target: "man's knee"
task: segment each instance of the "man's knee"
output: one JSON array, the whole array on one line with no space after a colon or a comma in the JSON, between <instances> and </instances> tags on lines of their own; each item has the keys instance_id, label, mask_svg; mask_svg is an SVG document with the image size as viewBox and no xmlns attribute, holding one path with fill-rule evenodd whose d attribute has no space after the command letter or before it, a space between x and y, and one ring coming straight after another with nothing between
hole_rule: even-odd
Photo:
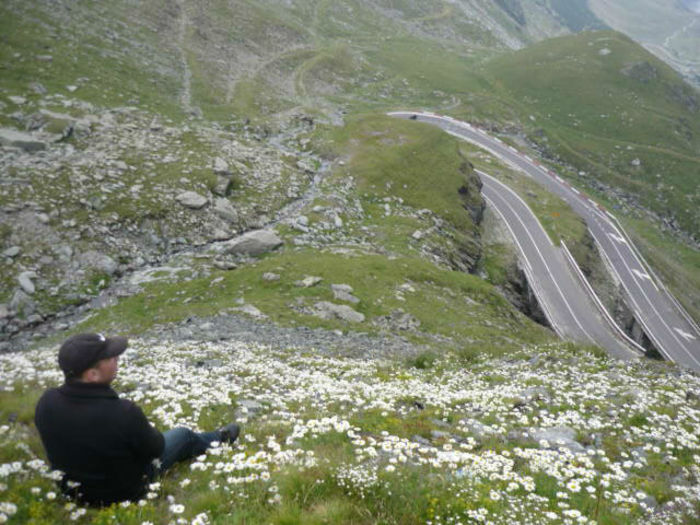
<instances>
[{"instance_id":1,"label":"man's knee","mask_svg":"<svg viewBox=\"0 0 700 525\"><path fill-rule=\"evenodd\" d=\"M174 438L191 438L192 431L186 427L177 427L165 432L165 436L171 436Z\"/></svg>"},{"instance_id":2,"label":"man's knee","mask_svg":"<svg viewBox=\"0 0 700 525\"><path fill-rule=\"evenodd\" d=\"M196 438L195 434L189 429L185 427L177 427L164 433L165 442L166 444L164 448L172 450L190 450L194 445Z\"/></svg>"}]
</instances>

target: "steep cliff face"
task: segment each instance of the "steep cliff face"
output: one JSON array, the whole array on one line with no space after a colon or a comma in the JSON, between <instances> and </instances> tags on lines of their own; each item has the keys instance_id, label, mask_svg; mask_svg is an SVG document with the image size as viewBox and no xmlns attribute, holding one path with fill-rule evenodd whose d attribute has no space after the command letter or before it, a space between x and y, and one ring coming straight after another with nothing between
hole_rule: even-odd
<instances>
[{"instance_id":1,"label":"steep cliff face","mask_svg":"<svg viewBox=\"0 0 700 525\"><path fill-rule=\"evenodd\" d=\"M479 261L482 255L482 248L480 236L481 225L485 208L485 202L481 193L482 184L471 163L465 159L459 166L459 172L464 178L464 183L458 188L458 194L464 209L468 212L474 227L472 236L465 236L461 243L457 252L458 258L453 258L453 263L456 268L471 273L475 272Z\"/></svg>"},{"instance_id":2,"label":"steep cliff face","mask_svg":"<svg viewBox=\"0 0 700 525\"><path fill-rule=\"evenodd\" d=\"M520 262L518 256L517 248L511 235L502 219L491 208L484 208L482 215L481 229L482 235L482 257L479 261L477 273L495 285L504 298L516 309L540 325L549 327L549 323L535 296Z\"/></svg>"}]
</instances>

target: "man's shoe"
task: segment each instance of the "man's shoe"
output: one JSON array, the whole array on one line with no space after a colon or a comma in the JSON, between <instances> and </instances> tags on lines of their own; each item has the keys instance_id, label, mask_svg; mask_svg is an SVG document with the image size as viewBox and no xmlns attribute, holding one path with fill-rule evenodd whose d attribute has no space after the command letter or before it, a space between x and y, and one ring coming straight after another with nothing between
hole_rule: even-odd
<instances>
[{"instance_id":1,"label":"man's shoe","mask_svg":"<svg viewBox=\"0 0 700 525\"><path fill-rule=\"evenodd\" d=\"M235 423L231 423L219 429L221 437L221 443L232 443L236 440L239 435L240 431L240 426Z\"/></svg>"}]
</instances>

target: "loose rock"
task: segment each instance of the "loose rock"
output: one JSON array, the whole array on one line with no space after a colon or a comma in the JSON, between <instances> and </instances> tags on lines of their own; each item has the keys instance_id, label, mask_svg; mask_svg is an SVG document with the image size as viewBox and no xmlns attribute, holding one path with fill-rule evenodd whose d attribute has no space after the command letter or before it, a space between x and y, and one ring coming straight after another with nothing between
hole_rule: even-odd
<instances>
[{"instance_id":1,"label":"loose rock","mask_svg":"<svg viewBox=\"0 0 700 525\"><path fill-rule=\"evenodd\" d=\"M221 270L227 271L232 270L237 268L237 264L231 261L219 260L215 260L213 263L214 267Z\"/></svg>"},{"instance_id":2,"label":"loose rock","mask_svg":"<svg viewBox=\"0 0 700 525\"><path fill-rule=\"evenodd\" d=\"M225 198L220 197L214 199L213 208L214 213L215 213L222 218L231 222L237 222L239 217L237 212L231 203Z\"/></svg>"},{"instance_id":3,"label":"loose rock","mask_svg":"<svg viewBox=\"0 0 700 525\"><path fill-rule=\"evenodd\" d=\"M563 426L543 429L532 429L529 436L535 441L539 443L541 447L551 449L566 448L575 453L585 451L584 447L575 440L576 432L573 428Z\"/></svg>"},{"instance_id":4,"label":"loose rock","mask_svg":"<svg viewBox=\"0 0 700 525\"><path fill-rule=\"evenodd\" d=\"M268 230L255 230L247 233L235 239L221 244L218 248L222 253L227 253L256 256L269 252L281 246L283 242L274 231Z\"/></svg>"},{"instance_id":5,"label":"loose rock","mask_svg":"<svg viewBox=\"0 0 700 525\"><path fill-rule=\"evenodd\" d=\"M356 304L360 302L360 299L353 295L352 294L353 289L349 285L343 284L332 284L331 287L335 299Z\"/></svg>"},{"instance_id":6,"label":"loose rock","mask_svg":"<svg viewBox=\"0 0 700 525\"><path fill-rule=\"evenodd\" d=\"M359 323L365 321L365 316L361 313L356 311L346 305L340 305L324 301L315 304L315 315L327 320L338 319L353 323Z\"/></svg>"},{"instance_id":7,"label":"loose rock","mask_svg":"<svg viewBox=\"0 0 700 525\"><path fill-rule=\"evenodd\" d=\"M22 272L18 277L18 282L21 287L26 293L30 295L35 292L35 286L31 279L36 278L36 272Z\"/></svg>"},{"instance_id":8,"label":"loose rock","mask_svg":"<svg viewBox=\"0 0 700 525\"><path fill-rule=\"evenodd\" d=\"M307 288L315 286L323 280L321 277L315 276L308 276L303 279L294 282L295 285L299 287Z\"/></svg>"},{"instance_id":9,"label":"loose rock","mask_svg":"<svg viewBox=\"0 0 700 525\"><path fill-rule=\"evenodd\" d=\"M212 190L213 193L222 197L230 196L233 188L233 182L229 175L217 175L217 181Z\"/></svg>"},{"instance_id":10,"label":"loose rock","mask_svg":"<svg viewBox=\"0 0 700 525\"><path fill-rule=\"evenodd\" d=\"M258 319L266 318L267 316L261 312L258 308L250 304L245 304L241 306L233 308L232 310L244 313Z\"/></svg>"},{"instance_id":11,"label":"loose rock","mask_svg":"<svg viewBox=\"0 0 700 525\"><path fill-rule=\"evenodd\" d=\"M10 310L17 312L23 312L26 316L34 312L36 308L36 306L34 302L28 294L21 289L15 291L9 305Z\"/></svg>"},{"instance_id":12,"label":"loose rock","mask_svg":"<svg viewBox=\"0 0 700 525\"><path fill-rule=\"evenodd\" d=\"M215 157L214 162L213 169L215 173L220 174L226 175L230 175L229 167L225 160L219 157Z\"/></svg>"},{"instance_id":13,"label":"loose rock","mask_svg":"<svg viewBox=\"0 0 700 525\"><path fill-rule=\"evenodd\" d=\"M21 251L20 247L16 246L13 246L3 251L3 255L6 257L13 258L17 256Z\"/></svg>"},{"instance_id":14,"label":"loose rock","mask_svg":"<svg viewBox=\"0 0 700 525\"><path fill-rule=\"evenodd\" d=\"M0 145L15 147L31 153L37 151L45 150L47 146L45 142L34 138L32 135L7 128L0 128Z\"/></svg>"},{"instance_id":15,"label":"loose rock","mask_svg":"<svg viewBox=\"0 0 700 525\"><path fill-rule=\"evenodd\" d=\"M207 198L195 192L191 191L186 191L179 194L176 198L177 201L184 206L193 209L200 209L205 206L208 202Z\"/></svg>"}]
</instances>

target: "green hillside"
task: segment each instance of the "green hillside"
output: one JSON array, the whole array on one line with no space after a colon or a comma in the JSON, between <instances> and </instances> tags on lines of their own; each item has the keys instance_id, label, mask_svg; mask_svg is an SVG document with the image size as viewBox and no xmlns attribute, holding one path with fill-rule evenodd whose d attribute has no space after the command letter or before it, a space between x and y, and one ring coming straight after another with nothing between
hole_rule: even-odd
<instances>
[{"instance_id":1,"label":"green hillside","mask_svg":"<svg viewBox=\"0 0 700 525\"><path fill-rule=\"evenodd\" d=\"M547 41L515 53L509 50L570 29L599 27L585 0L242 0L110 1L3 0L0 4L0 393L0 523L81 523L137 525L511 523L690 524L700 517L700 377L663 361L616 361L600 350L565 341L531 318L533 295L516 261L513 238L485 205L475 168L491 171L529 202L554 242L564 239L583 260L593 256L583 223L564 202L484 152L426 124L387 117L384 112L399 109L427 109L478 124L527 150L535 141L549 163L618 212L679 298L700 312L699 251L650 226L671 222L698 239L699 96L641 48L615 32L589 33ZM150 486L145 498L100 509L82 507L60 495L34 423L34 407L43 390L64 380L56 365L56 345L72 333L88 331L128 335L131 347L123 354L115 390L137 403L159 431L182 425L208 431L236 419L242 426L242 437L177 466Z\"/></svg>"},{"instance_id":2,"label":"green hillside","mask_svg":"<svg viewBox=\"0 0 700 525\"><path fill-rule=\"evenodd\" d=\"M591 32L544 41L518 52L502 56L488 63L484 69L495 84L516 101L522 112L529 132L540 135L538 141L543 148L586 172L581 184L600 182L608 188L623 190L662 217L675 220L680 227L697 238L700 227L700 154L700 96L669 67L624 36L613 32Z\"/></svg>"},{"instance_id":3,"label":"green hillside","mask_svg":"<svg viewBox=\"0 0 700 525\"><path fill-rule=\"evenodd\" d=\"M138 108L142 122L155 117L178 127L185 119L207 132L181 133L183 145L164 139L156 152L137 153L149 140L113 154L130 166L118 182L144 188L127 208L111 198L100 214L142 228L145 221L166 221L167 231L193 229L174 216L162 191L212 187L214 180L207 167L220 145L211 144L209 126L233 133L226 138L261 140L271 134L295 135L298 119L309 116L324 132L304 138L308 152L324 149L319 137L353 115L402 108L423 108L452 115L537 142L546 156L607 205L631 217L632 234L645 238L648 255L661 249L657 235L649 235L649 219L697 240L699 225L700 124L698 96L673 71L624 36L613 32L593 32L547 40L517 52L508 52L498 31L488 30L456 6L438 0L427 2L301 1L283 5L270 1L248 1L234 7L221 0L173 3L147 2L138 4L77 2L74 7L46 2L8 2L0 6L3 111L0 116L2 126L22 129L32 125L32 115L43 109L102 119L100 112L117 107ZM681 253L681 257L649 257L690 310L698 309L697 252L674 239L664 239L663 253ZM267 215L288 198L282 185L272 181L264 189L242 177L233 201L240 216L245 203L250 211L237 227L246 228L255 223L254 214ZM33 201L49 209L68 178L64 169L55 187L8 185L0 193L1 203ZM90 202L100 197L103 183L92 181L73 202L76 210L61 210L63 220L87 218L81 198ZM593 23L590 13L579 4L555 4L557 15L571 25ZM512 1L490 6L513 21L531 15ZM26 164L6 169L16 180L33 180L46 175ZM147 156L171 158L181 152L188 165L158 163L151 167ZM235 162L239 172L251 164L242 144ZM16 279L16 270L6 266L0 279L10 286ZM8 248L18 240L5 224L0 231ZM71 144L85 151L92 143L73 137ZM90 178L93 170L87 161L84 168L71 168ZM125 141L130 127L119 125L114 128ZM125 260L137 257L122 250L111 254ZM1 299L9 302L13 292L8 285ZM25 249L22 264L34 264ZM267 210L258 209L263 198L270 201ZM290 159L294 177L303 177ZM11 101L18 96L26 100L20 106ZM54 310L66 303L52 299Z\"/></svg>"}]
</instances>

